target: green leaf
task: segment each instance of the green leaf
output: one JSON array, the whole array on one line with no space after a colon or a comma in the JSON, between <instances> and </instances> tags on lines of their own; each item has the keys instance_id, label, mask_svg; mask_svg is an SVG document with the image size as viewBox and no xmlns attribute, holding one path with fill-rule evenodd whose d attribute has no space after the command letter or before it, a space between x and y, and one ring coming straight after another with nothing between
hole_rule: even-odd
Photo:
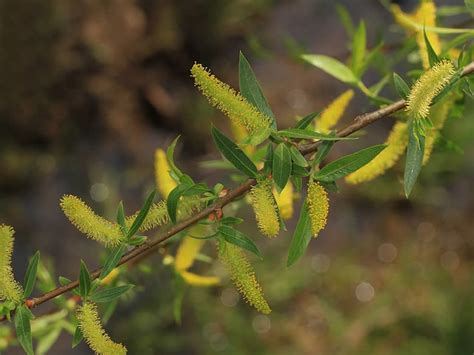
<instances>
[{"instance_id":1,"label":"green leaf","mask_svg":"<svg viewBox=\"0 0 474 355\"><path fill-rule=\"evenodd\" d=\"M148 237L144 236L135 235L128 240L127 244L131 246L138 246L143 244L148 239L146 238Z\"/></svg>"},{"instance_id":2,"label":"green leaf","mask_svg":"<svg viewBox=\"0 0 474 355\"><path fill-rule=\"evenodd\" d=\"M188 185L178 185L169 193L167 201L167 210L171 220L173 224L176 224L177 214L177 210L178 204L180 199L183 194L189 187Z\"/></svg>"},{"instance_id":3,"label":"green leaf","mask_svg":"<svg viewBox=\"0 0 474 355\"><path fill-rule=\"evenodd\" d=\"M90 301L97 303L103 303L110 302L116 299L117 299L132 288L135 286L133 285L127 284L129 285L122 285L120 286L112 287L95 292L89 296Z\"/></svg>"},{"instance_id":4,"label":"green leaf","mask_svg":"<svg viewBox=\"0 0 474 355\"><path fill-rule=\"evenodd\" d=\"M357 83L358 81L357 77L353 74L352 70L348 68L345 64L331 57L323 55L313 55L307 54L302 56L302 59L324 71L330 75L343 82L353 84Z\"/></svg>"},{"instance_id":5,"label":"green leaf","mask_svg":"<svg viewBox=\"0 0 474 355\"><path fill-rule=\"evenodd\" d=\"M299 217L293 236L289 249L287 263L287 267L289 267L295 263L305 252L308 246L312 236L311 229L311 224L306 201L305 201L301 209Z\"/></svg>"},{"instance_id":6,"label":"green leaf","mask_svg":"<svg viewBox=\"0 0 474 355\"><path fill-rule=\"evenodd\" d=\"M296 192L297 190L297 192L301 191L302 187L302 178L299 176L292 175L291 180L293 183Z\"/></svg>"},{"instance_id":7,"label":"green leaf","mask_svg":"<svg viewBox=\"0 0 474 355\"><path fill-rule=\"evenodd\" d=\"M329 153L332 148L334 144L334 141L325 141L319 146L315 156L312 162L313 166L318 166Z\"/></svg>"},{"instance_id":8,"label":"green leaf","mask_svg":"<svg viewBox=\"0 0 474 355\"><path fill-rule=\"evenodd\" d=\"M241 224L243 221L243 219L231 216L229 216L222 218L220 221L221 224L226 225L234 225Z\"/></svg>"},{"instance_id":9,"label":"green leaf","mask_svg":"<svg viewBox=\"0 0 474 355\"><path fill-rule=\"evenodd\" d=\"M470 11L473 11L474 13L474 0L464 0L466 8Z\"/></svg>"},{"instance_id":10,"label":"green leaf","mask_svg":"<svg viewBox=\"0 0 474 355\"><path fill-rule=\"evenodd\" d=\"M291 153L286 144L279 144L275 150L273 155L272 170L272 178L276 185L277 189L281 192L286 185L289 178L291 174L292 165L291 158Z\"/></svg>"},{"instance_id":11,"label":"green leaf","mask_svg":"<svg viewBox=\"0 0 474 355\"><path fill-rule=\"evenodd\" d=\"M313 176L316 180L325 181L327 182L334 181L347 175L357 170L368 163L380 153L387 145L376 145L361 150L355 153L345 156L334 161L325 166Z\"/></svg>"},{"instance_id":12,"label":"green leaf","mask_svg":"<svg viewBox=\"0 0 474 355\"><path fill-rule=\"evenodd\" d=\"M24 287L23 297L28 298L31 294L33 290L36 280L37 271L38 265L40 258L40 253L41 252L37 251L30 261L25 275L23 288Z\"/></svg>"},{"instance_id":13,"label":"green leaf","mask_svg":"<svg viewBox=\"0 0 474 355\"><path fill-rule=\"evenodd\" d=\"M416 130L412 122L409 128L409 138L406 157L404 176L404 188L406 197L408 198L412 190L418 176L421 170L424 153L425 137L421 135L417 134Z\"/></svg>"},{"instance_id":14,"label":"green leaf","mask_svg":"<svg viewBox=\"0 0 474 355\"><path fill-rule=\"evenodd\" d=\"M424 38L427 49L430 67L432 67L435 63L439 61L438 55L437 55L432 46L426 34L425 27L423 30Z\"/></svg>"},{"instance_id":15,"label":"green leaf","mask_svg":"<svg viewBox=\"0 0 474 355\"><path fill-rule=\"evenodd\" d=\"M364 65L364 61L366 53L366 30L364 21L361 21L353 37L352 48L352 70L357 78L360 78L362 73L362 69Z\"/></svg>"},{"instance_id":16,"label":"green leaf","mask_svg":"<svg viewBox=\"0 0 474 355\"><path fill-rule=\"evenodd\" d=\"M91 279L90 274L85 263L81 260L80 272L79 279L79 292L82 298L86 298L89 294L91 287Z\"/></svg>"},{"instance_id":17,"label":"green leaf","mask_svg":"<svg viewBox=\"0 0 474 355\"><path fill-rule=\"evenodd\" d=\"M139 229L143 223L150 209L156 194L156 190L153 190L149 195L146 200L144 204L134 221L132 225L128 231L126 238L128 239L137 233Z\"/></svg>"},{"instance_id":18,"label":"green leaf","mask_svg":"<svg viewBox=\"0 0 474 355\"><path fill-rule=\"evenodd\" d=\"M293 163L291 173L293 176L300 177L304 177L309 176L309 173L307 169L298 165L294 164Z\"/></svg>"},{"instance_id":19,"label":"green leaf","mask_svg":"<svg viewBox=\"0 0 474 355\"><path fill-rule=\"evenodd\" d=\"M117 215L116 220L122 232L123 236L126 236L128 231L128 228L127 228L125 216L124 209L122 201L120 201L120 202L117 209Z\"/></svg>"},{"instance_id":20,"label":"green leaf","mask_svg":"<svg viewBox=\"0 0 474 355\"><path fill-rule=\"evenodd\" d=\"M351 17L347 9L347 8L340 4L336 4L336 10L339 18L346 32L349 37L353 37L352 36L354 32L354 26L352 22Z\"/></svg>"},{"instance_id":21,"label":"green leaf","mask_svg":"<svg viewBox=\"0 0 474 355\"><path fill-rule=\"evenodd\" d=\"M19 343L22 347L25 352L29 355L34 355L32 341L31 326L30 322L33 317L32 316L31 312L26 305L20 305L16 310L14 320L16 332L16 336Z\"/></svg>"},{"instance_id":22,"label":"green leaf","mask_svg":"<svg viewBox=\"0 0 474 355\"><path fill-rule=\"evenodd\" d=\"M264 165L263 172L268 175L271 171L272 166L274 149L273 148L273 144L271 143L267 145L267 150L264 161Z\"/></svg>"},{"instance_id":23,"label":"green leaf","mask_svg":"<svg viewBox=\"0 0 474 355\"><path fill-rule=\"evenodd\" d=\"M290 150L291 156L293 163L297 165L302 167L306 167L309 165L307 161L298 149L294 146L290 146Z\"/></svg>"},{"instance_id":24,"label":"green leaf","mask_svg":"<svg viewBox=\"0 0 474 355\"><path fill-rule=\"evenodd\" d=\"M313 112L299 120L295 126L295 128L301 129L305 129L318 115L319 117L320 112Z\"/></svg>"},{"instance_id":25,"label":"green leaf","mask_svg":"<svg viewBox=\"0 0 474 355\"><path fill-rule=\"evenodd\" d=\"M212 135L214 140L217 147L226 159L230 162L239 170L248 176L254 178L257 176L257 169L255 165L239 147L227 137L223 134L216 128L212 126Z\"/></svg>"},{"instance_id":26,"label":"green leaf","mask_svg":"<svg viewBox=\"0 0 474 355\"><path fill-rule=\"evenodd\" d=\"M100 274L99 279L103 279L117 266L123 255L125 253L126 247L123 243L113 249L107 257L107 258L102 269Z\"/></svg>"},{"instance_id":27,"label":"green leaf","mask_svg":"<svg viewBox=\"0 0 474 355\"><path fill-rule=\"evenodd\" d=\"M233 244L239 247L247 250L253 253L260 258L262 258L262 256L258 249L252 240L247 236L239 231L235 230L233 227L226 225L222 225L218 227L218 231L223 237L226 242Z\"/></svg>"},{"instance_id":28,"label":"green leaf","mask_svg":"<svg viewBox=\"0 0 474 355\"><path fill-rule=\"evenodd\" d=\"M396 90L398 94L402 99L406 99L408 96L410 92L410 88L409 87L403 79L397 73L393 73L393 79L395 87Z\"/></svg>"},{"instance_id":29,"label":"green leaf","mask_svg":"<svg viewBox=\"0 0 474 355\"><path fill-rule=\"evenodd\" d=\"M73 336L72 343L72 348L74 348L82 341L83 337L82 331L81 330L79 326L77 326L75 332Z\"/></svg>"},{"instance_id":30,"label":"green leaf","mask_svg":"<svg viewBox=\"0 0 474 355\"><path fill-rule=\"evenodd\" d=\"M62 331L62 326L61 324L59 325L53 326L47 333L40 337L37 344L36 350L36 354L39 355L43 355L48 353L48 352L51 348L57 341Z\"/></svg>"},{"instance_id":31,"label":"green leaf","mask_svg":"<svg viewBox=\"0 0 474 355\"><path fill-rule=\"evenodd\" d=\"M174 153L176 146L178 139L179 141L180 136L177 136L173 141L171 144L167 149L166 155L167 157L168 163L170 167L172 173L179 179L183 174L183 172L175 165L174 160Z\"/></svg>"},{"instance_id":32,"label":"green leaf","mask_svg":"<svg viewBox=\"0 0 474 355\"><path fill-rule=\"evenodd\" d=\"M59 276L59 282L61 286L64 286L72 282L71 280L65 277L61 276Z\"/></svg>"},{"instance_id":33,"label":"green leaf","mask_svg":"<svg viewBox=\"0 0 474 355\"><path fill-rule=\"evenodd\" d=\"M287 129L278 131L277 134L282 137L292 138L299 139L315 139L324 141L353 140L356 138L348 137L339 137L332 135L328 135L306 129L292 128Z\"/></svg>"},{"instance_id":34,"label":"green leaf","mask_svg":"<svg viewBox=\"0 0 474 355\"><path fill-rule=\"evenodd\" d=\"M256 77L254 72L251 67L248 61L242 52L240 52L239 57L239 81L240 93L252 104L261 112L272 119L272 127L276 129L276 124L275 117L265 97Z\"/></svg>"}]
</instances>

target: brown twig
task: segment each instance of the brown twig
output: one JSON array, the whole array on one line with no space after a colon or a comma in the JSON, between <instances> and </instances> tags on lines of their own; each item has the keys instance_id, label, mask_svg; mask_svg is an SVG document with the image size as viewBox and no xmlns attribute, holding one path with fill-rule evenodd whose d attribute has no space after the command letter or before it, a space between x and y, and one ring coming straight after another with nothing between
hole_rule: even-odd
<instances>
[{"instance_id":1,"label":"brown twig","mask_svg":"<svg viewBox=\"0 0 474 355\"><path fill-rule=\"evenodd\" d=\"M168 230L159 234L153 240L149 240L142 245L130 251L123 256L118 265L121 265L140 258L141 256L150 252L160 246L163 242L194 224L207 217L212 213L222 208L228 204L249 191L256 182L256 179L249 179L229 192L224 196L218 199L215 203L185 220L175 225ZM340 137L345 137L381 119L401 110L405 107L405 101L401 100L372 112L363 114L355 117L352 123L338 131L337 134ZM28 300L28 304L33 308L54 298L74 289L79 285L79 281L77 280L65 285L57 288L38 297ZM301 148L302 154L308 154L316 151L319 143L314 143ZM474 72L474 61L464 68L462 74L463 76ZM91 274L92 278L95 279L99 277L101 271L100 267Z\"/></svg>"}]
</instances>

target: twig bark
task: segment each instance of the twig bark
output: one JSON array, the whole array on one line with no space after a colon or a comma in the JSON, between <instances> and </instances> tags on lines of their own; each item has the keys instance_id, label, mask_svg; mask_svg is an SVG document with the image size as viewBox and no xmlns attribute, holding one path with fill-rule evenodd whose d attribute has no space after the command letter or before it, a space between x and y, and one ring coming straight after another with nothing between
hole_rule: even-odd
<instances>
[{"instance_id":1,"label":"twig bark","mask_svg":"<svg viewBox=\"0 0 474 355\"><path fill-rule=\"evenodd\" d=\"M252 187L256 183L255 179L249 179L229 192L224 196L208 207L204 209L187 219L171 227L170 229L159 234L153 239L146 242L142 245L130 251L123 256L118 265L124 264L140 258L144 254L148 253L160 246L163 242L194 224L207 217L215 211L219 210L239 197L247 193ZM351 124L336 132L339 137L345 137L379 120L405 108L405 101L401 100L372 112L363 114L355 117ZM79 285L79 281L77 280L65 285L57 288L37 297L27 300L26 304L31 308L33 308L67 292L75 288ZM302 154L309 154L316 151L319 143L314 143L301 148ZM474 72L474 61L463 69L462 75L464 76ZM99 268L90 275L95 279L100 275L101 269Z\"/></svg>"}]
</instances>

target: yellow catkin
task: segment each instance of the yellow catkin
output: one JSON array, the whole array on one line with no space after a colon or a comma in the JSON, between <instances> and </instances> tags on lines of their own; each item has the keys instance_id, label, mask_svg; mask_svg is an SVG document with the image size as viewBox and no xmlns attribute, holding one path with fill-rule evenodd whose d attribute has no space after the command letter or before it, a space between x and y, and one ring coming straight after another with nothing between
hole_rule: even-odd
<instances>
[{"instance_id":1,"label":"yellow catkin","mask_svg":"<svg viewBox=\"0 0 474 355\"><path fill-rule=\"evenodd\" d=\"M155 175L156 185L158 190L163 198L167 198L169 194L177 185L175 181L170 175L170 167L167 159L166 154L163 149L158 148L155 152Z\"/></svg>"},{"instance_id":2,"label":"yellow catkin","mask_svg":"<svg viewBox=\"0 0 474 355\"><path fill-rule=\"evenodd\" d=\"M166 201L160 201L151 205L150 210L140 228L139 231L144 232L161 226L167 224L170 220L167 210ZM199 211L206 205L198 196L184 196L179 203L177 214L178 220L182 220ZM126 223L129 228L130 227L140 211L136 211L133 215L126 217Z\"/></svg>"},{"instance_id":3,"label":"yellow catkin","mask_svg":"<svg viewBox=\"0 0 474 355\"><path fill-rule=\"evenodd\" d=\"M6 300L18 303L21 301L23 290L14 277L11 265L14 241L14 231L12 227L4 225L0 225L0 300Z\"/></svg>"},{"instance_id":4,"label":"yellow catkin","mask_svg":"<svg viewBox=\"0 0 474 355\"><path fill-rule=\"evenodd\" d=\"M195 81L195 84L199 89L207 98L211 104L220 110L230 118L233 123L247 129L250 134L255 134L269 127L271 122L270 118L259 111L242 96L229 86L218 79L200 64L195 63L191 69L191 73Z\"/></svg>"},{"instance_id":5,"label":"yellow catkin","mask_svg":"<svg viewBox=\"0 0 474 355\"><path fill-rule=\"evenodd\" d=\"M102 244L107 247L114 247L120 244L122 239L122 234L119 227L115 224L95 214L90 207L85 204L82 200L75 196L71 195L66 195L61 198L60 205L66 216L75 227L80 231L85 234L90 238Z\"/></svg>"},{"instance_id":6,"label":"yellow catkin","mask_svg":"<svg viewBox=\"0 0 474 355\"><path fill-rule=\"evenodd\" d=\"M452 97L449 96L438 103L434 105L431 111L430 118L433 124L433 128L428 129L426 133L424 150L423 165L427 164L432 152L436 141L439 135L439 131L442 129L447 118L454 101Z\"/></svg>"},{"instance_id":7,"label":"yellow catkin","mask_svg":"<svg viewBox=\"0 0 474 355\"><path fill-rule=\"evenodd\" d=\"M102 327L96 305L89 302L87 302L78 308L77 315L79 326L83 334L85 340L90 347L96 354L111 355L121 355L127 353L127 349L121 344L113 342Z\"/></svg>"},{"instance_id":8,"label":"yellow catkin","mask_svg":"<svg viewBox=\"0 0 474 355\"><path fill-rule=\"evenodd\" d=\"M329 132L339 121L353 97L355 91L351 90L347 90L330 103L321 114L319 118L316 119L315 124L315 129L320 132L325 133Z\"/></svg>"},{"instance_id":9,"label":"yellow catkin","mask_svg":"<svg viewBox=\"0 0 474 355\"><path fill-rule=\"evenodd\" d=\"M293 184L289 181L283 190L279 194L274 188L273 191L278 208L279 209L281 218L285 220L291 219L293 215L293 209L294 191Z\"/></svg>"},{"instance_id":10,"label":"yellow catkin","mask_svg":"<svg viewBox=\"0 0 474 355\"><path fill-rule=\"evenodd\" d=\"M189 237L184 237L181 242L179 246L176 254L175 263L175 267L177 271L181 271L186 270L192 266L197 255L200 251L206 240Z\"/></svg>"},{"instance_id":11,"label":"yellow catkin","mask_svg":"<svg viewBox=\"0 0 474 355\"><path fill-rule=\"evenodd\" d=\"M263 295L262 289L257 280L252 266L241 249L235 245L222 241L219 244L219 259L224 263L230 274L232 280L236 287L250 305L260 312L266 314L270 314L271 310Z\"/></svg>"},{"instance_id":12,"label":"yellow catkin","mask_svg":"<svg viewBox=\"0 0 474 355\"><path fill-rule=\"evenodd\" d=\"M259 181L252 189L250 193L251 202L260 231L265 235L269 237L274 237L279 233L280 227L279 219L277 211L277 206L272 191L272 181L266 178L265 180Z\"/></svg>"},{"instance_id":13,"label":"yellow catkin","mask_svg":"<svg viewBox=\"0 0 474 355\"><path fill-rule=\"evenodd\" d=\"M199 275L186 271L181 271L180 274L186 283L192 286L205 287L212 286L216 285L220 283L220 278L215 276L203 276Z\"/></svg>"},{"instance_id":14,"label":"yellow catkin","mask_svg":"<svg viewBox=\"0 0 474 355\"><path fill-rule=\"evenodd\" d=\"M406 29L409 34L416 32L416 40L424 69L428 69L430 67L428 54L422 26L429 27L436 27L436 6L433 1L430 0L421 2L420 6L411 14L407 14L402 11L398 5L392 5L391 9L396 21L403 27ZM431 45L435 52L439 54L441 51L441 43L439 37L436 33L429 31L425 31Z\"/></svg>"},{"instance_id":15,"label":"yellow catkin","mask_svg":"<svg viewBox=\"0 0 474 355\"><path fill-rule=\"evenodd\" d=\"M217 284L221 281L219 277L211 276L202 276L186 271L193 265L196 258L205 243L205 239L199 239L187 236L182 239L177 251L174 261L175 270L180 274L187 284L194 286L212 286ZM190 235L200 236L205 234L207 230L205 226L195 225L190 230Z\"/></svg>"},{"instance_id":16,"label":"yellow catkin","mask_svg":"<svg viewBox=\"0 0 474 355\"><path fill-rule=\"evenodd\" d=\"M345 179L347 183L354 184L370 181L381 175L386 171L394 166L406 149L408 142L408 133L407 124L403 122L397 122L393 127L385 143L387 147L371 161L356 171L348 175Z\"/></svg>"},{"instance_id":17,"label":"yellow catkin","mask_svg":"<svg viewBox=\"0 0 474 355\"><path fill-rule=\"evenodd\" d=\"M309 183L308 187L307 198L308 209L310 218L311 225L311 229L313 237L317 237L320 231L324 229L326 225L329 209L329 201L327 193L323 187L317 182L314 181Z\"/></svg>"},{"instance_id":18,"label":"yellow catkin","mask_svg":"<svg viewBox=\"0 0 474 355\"><path fill-rule=\"evenodd\" d=\"M434 65L431 69L424 73L415 83L412 87L409 95L407 99L407 104L406 109L409 115L415 119L426 118L429 116L430 110L430 106L434 97L448 84L455 73L454 65L449 60L442 60Z\"/></svg>"},{"instance_id":19,"label":"yellow catkin","mask_svg":"<svg viewBox=\"0 0 474 355\"><path fill-rule=\"evenodd\" d=\"M112 271L104 278L100 281L100 284L103 285L110 285L113 281L117 279L117 278L120 274L120 270L117 266L117 268L112 269Z\"/></svg>"}]
</instances>

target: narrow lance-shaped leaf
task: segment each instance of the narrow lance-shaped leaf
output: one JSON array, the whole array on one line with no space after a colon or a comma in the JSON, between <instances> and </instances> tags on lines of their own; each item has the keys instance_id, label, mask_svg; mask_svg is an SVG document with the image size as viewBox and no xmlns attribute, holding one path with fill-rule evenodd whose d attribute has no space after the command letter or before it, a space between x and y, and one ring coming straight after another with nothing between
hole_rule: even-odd
<instances>
[{"instance_id":1,"label":"narrow lance-shaped leaf","mask_svg":"<svg viewBox=\"0 0 474 355\"><path fill-rule=\"evenodd\" d=\"M377 145L375 146L369 147L352 154L343 157L331 162L314 175L314 179L327 182L334 181L347 175L357 170L368 163L380 153L387 145Z\"/></svg>"},{"instance_id":2,"label":"narrow lance-shaped leaf","mask_svg":"<svg viewBox=\"0 0 474 355\"><path fill-rule=\"evenodd\" d=\"M81 260L80 272L79 279L79 291L82 298L86 298L89 294L91 287L91 279L90 274L85 263Z\"/></svg>"},{"instance_id":3,"label":"narrow lance-shaped leaf","mask_svg":"<svg viewBox=\"0 0 474 355\"><path fill-rule=\"evenodd\" d=\"M332 135L324 134L317 132L305 129L293 128L277 131L277 135L283 137L301 139L313 139L325 141L353 140L357 138L349 137L340 137Z\"/></svg>"},{"instance_id":4,"label":"narrow lance-shaped leaf","mask_svg":"<svg viewBox=\"0 0 474 355\"><path fill-rule=\"evenodd\" d=\"M430 66L431 68L437 61L438 63L439 59L430 42L428 38L424 27L423 31L425 44L426 44L426 48L428 53L428 57Z\"/></svg>"},{"instance_id":5,"label":"narrow lance-shaped leaf","mask_svg":"<svg viewBox=\"0 0 474 355\"><path fill-rule=\"evenodd\" d=\"M37 251L31 260L28 266L24 281L24 291L23 295L25 299L26 298L30 296L33 290L36 280L37 271L38 265L40 258L40 253L41 252Z\"/></svg>"},{"instance_id":6,"label":"narrow lance-shaped leaf","mask_svg":"<svg viewBox=\"0 0 474 355\"><path fill-rule=\"evenodd\" d=\"M300 120L297 123L294 128L301 129L303 129L307 128L310 123L318 116L319 116L320 112L313 112L304 117Z\"/></svg>"},{"instance_id":7,"label":"narrow lance-shaped leaf","mask_svg":"<svg viewBox=\"0 0 474 355\"><path fill-rule=\"evenodd\" d=\"M291 243L288 254L287 265L288 267L294 264L305 252L307 248L312 237L311 228L311 222L309 217L307 203L305 201L301 209L299 219L296 226Z\"/></svg>"},{"instance_id":8,"label":"narrow lance-shaped leaf","mask_svg":"<svg viewBox=\"0 0 474 355\"><path fill-rule=\"evenodd\" d=\"M275 150L273 155L272 174L273 179L280 192L286 185L289 178L291 174L292 165L291 156L290 152L288 148L285 144L279 144Z\"/></svg>"},{"instance_id":9,"label":"narrow lance-shaped leaf","mask_svg":"<svg viewBox=\"0 0 474 355\"><path fill-rule=\"evenodd\" d=\"M121 200L120 202L117 209L117 215L116 219L121 229L123 235L126 236L128 231L127 224L126 226L126 221L123 204Z\"/></svg>"},{"instance_id":10,"label":"narrow lance-shaped leaf","mask_svg":"<svg viewBox=\"0 0 474 355\"><path fill-rule=\"evenodd\" d=\"M276 129L276 124L275 117L266 99L260 86L253 70L252 69L250 64L242 52L240 52L239 59L239 80L240 94L244 97L252 104L261 112L266 115L272 119L272 127Z\"/></svg>"},{"instance_id":11,"label":"narrow lance-shaped leaf","mask_svg":"<svg viewBox=\"0 0 474 355\"><path fill-rule=\"evenodd\" d=\"M416 129L411 122L409 129L409 138L406 159L404 175L404 188L406 197L408 198L412 190L418 176L421 170L424 153L425 137L416 133Z\"/></svg>"},{"instance_id":12,"label":"narrow lance-shaped leaf","mask_svg":"<svg viewBox=\"0 0 474 355\"><path fill-rule=\"evenodd\" d=\"M366 30L364 21L361 21L353 37L352 48L352 69L356 77L361 77L366 51Z\"/></svg>"},{"instance_id":13,"label":"narrow lance-shaped leaf","mask_svg":"<svg viewBox=\"0 0 474 355\"><path fill-rule=\"evenodd\" d=\"M345 64L331 57L323 55L313 55L307 54L302 56L302 59L311 64L319 68L342 82L354 84L358 81L357 77L353 74L352 70L348 68Z\"/></svg>"},{"instance_id":14,"label":"narrow lance-shaped leaf","mask_svg":"<svg viewBox=\"0 0 474 355\"><path fill-rule=\"evenodd\" d=\"M73 349L74 348L81 342L83 338L83 334L79 326L77 326L73 336L72 343L71 345Z\"/></svg>"},{"instance_id":15,"label":"narrow lance-shaped leaf","mask_svg":"<svg viewBox=\"0 0 474 355\"><path fill-rule=\"evenodd\" d=\"M295 146L291 146L290 149L291 156L293 163L299 166L303 167L307 167L309 164L301 153Z\"/></svg>"},{"instance_id":16,"label":"narrow lance-shaped leaf","mask_svg":"<svg viewBox=\"0 0 474 355\"><path fill-rule=\"evenodd\" d=\"M228 225L222 225L218 228L218 232L222 235L226 242L233 244L239 247L247 250L253 253L257 256L261 258L262 256L258 249L252 240L247 236L239 231L235 230L235 229Z\"/></svg>"},{"instance_id":17,"label":"narrow lance-shaped leaf","mask_svg":"<svg viewBox=\"0 0 474 355\"><path fill-rule=\"evenodd\" d=\"M257 176L257 169L255 165L239 147L227 137L223 134L216 128L212 126L212 135L214 140L217 147L224 156L230 162L239 170L248 176L254 178Z\"/></svg>"},{"instance_id":18,"label":"narrow lance-shaped leaf","mask_svg":"<svg viewBox=\"0 0 474 355\"><path fill-rule=\"evenodd\" d=\"M397 73L393 73L393 79L396 91L401 98L406 99L408 96L410 92L410 88L409 87L406 83Z\"/></svg>"},{"instance_id":19,"label":"narrow lance-shaped leaf","mask_svg":"<svg viewBox=\"0 0 474 355\"><path fill-rule=\"evenodd\" d=\"M31 312L26 305L20 305L16 311L14 320L16 332L16 336L18 341L22 347L25 352L29 355L33 355L34 354L33 350L31 328L30 322L32 318L33 318Z\"/></svg>"},{"instance_id":20,"label":"narrow lance-shaped leaf","mask_svg":"<svg viewBox=\"0 0 474 355\"><path fill-rule=\"evenodd\" d=\"M167 203L167 210L171 220L174 224L176 223L177 215L177 210L179 201L184 192L190 187L186 185L178 185L177 187L172 190L168 196Z\"/></svg>"},{"instance_id":21,"label":"narrow lance-shaped leaf","mask_svg":"<svg viewBox=\"0 0 474 355\"><path fill-rule=\"evenodd\" d=\"M313 167L314 166L318 166L329 153L334 145L334 141L325 141L319 146L315 156L312 162ZM332 134L335 135L334 131Z\"/></svg>"},{"instance_id":22,"label":"narrow lance-shaped leaf","mask_svg":"<svg viewBox=\"0 0 474 355\"><path fill-rule=\"evenodd\" d=\"M112 287L98 291L97 291L90 295L89 300L96 303L104 303L113 301L121 296L127 292L132 288L135 286L133 285L122 285L120 286Z\"/></svg>"},{"instance_id":23,"label":"narrow lance-shaped leaf","mask_svg":"<svg viewBox=\"0 0 474 355\"><path fill-rule=\"evenodd\" d=\"M123 244L119 246L114 248L108 256L105 262L100 275L99 277L100 279L104 279L118 264L126 249L126 246Z\"/></svg>"},{"instance_id":24,"label":"narrow lance-shaped leaf","mask_svg":"<svg viewBox=\"0 0 474 355\"><path fill-rule=\"evenodd\" d=\"M174 160L174 153L176 146L178 139L179 141L180 136L177 136L168 148L166 154L169 166L170 167L173 174L179 178L183 175L182 171L175 165Z\"/></svg>"},{"instance_id":25,"label":"narrow lance-shaped leaf","mask_svg":"<svg viewBox=\"0 0 474 355\"><path fill-rule=\"evenodd\" d=\"M148 213L152 204L156 194L156 190L153 190L149 195L146 200L142 208L137 216L134 221L127 234L127 239L131 237L137 233Z\"/></svg>"}]
</instances>

